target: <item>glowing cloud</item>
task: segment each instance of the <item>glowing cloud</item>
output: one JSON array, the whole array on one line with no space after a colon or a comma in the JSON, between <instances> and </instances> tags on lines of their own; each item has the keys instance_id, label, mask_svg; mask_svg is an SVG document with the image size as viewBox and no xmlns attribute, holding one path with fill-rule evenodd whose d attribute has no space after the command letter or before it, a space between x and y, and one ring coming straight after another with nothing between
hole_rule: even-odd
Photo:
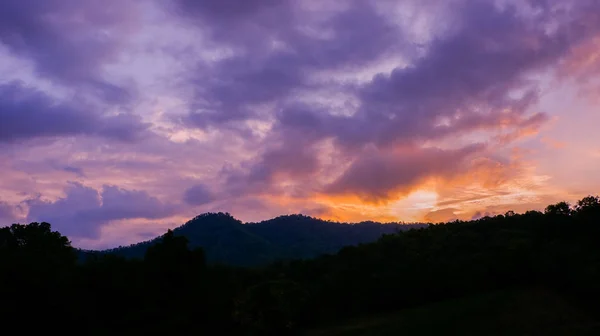
<instances>
[{"instance_id":1,"label":"glowing cloud","mask_svg":"<svg viewBox=\"0 0 600 336\"><path fill-rule=\"evenodd\" d=\"M488 214L525 210L563 199L571 200L595 192L599 186L598 125L600 5L596 0L492 1L462 0L401 1L181 0L149 1L41 0L7 0L0 2L0 186L0 221L48 220L82 246L108 246L145 238L204 211L228 211L243 220L259 220L286 213L303 213L335 220L434 221L475 218Z\"/></svg>"}]
</instances>

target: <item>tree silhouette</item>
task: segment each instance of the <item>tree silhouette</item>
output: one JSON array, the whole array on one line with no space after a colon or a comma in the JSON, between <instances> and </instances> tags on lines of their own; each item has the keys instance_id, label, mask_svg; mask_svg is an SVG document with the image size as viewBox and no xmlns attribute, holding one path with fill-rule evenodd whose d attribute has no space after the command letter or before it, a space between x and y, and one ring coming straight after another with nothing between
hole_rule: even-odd
<instances>
[{"instance_id":1,"label":"tree silhouette","mask_svg":"<svg viewBox=\"0 0 600 336\"><path fill-rule=\"evenodd\" d=\"M577 202L575 209L578 215L592 215L600 213L600 197L596 196L587 196Z\"/></svg>"},{"instance_id":2,"label":"tree silhouette","mask_svg":"<svg viewBox=\"0 0 600 336\"><path fill-rule=\"evenodd\" d=\"M43 313L36 316L36 323L44 324L58 318L69 311L70 299L77 295L72 287L73 283L76 264L76 254L68 239L57 232L51 230L50 224L34 222L28 225L15 224L0 229L0 287L4 288L0 310L0 318L9 321L17 321L22 313L34 307ZM28 327L34 327L30 324L24 324L20 331L26 331Z\"/></svg>"},{"instance_id":3,"label":"tree silhouette","mask_svg":"<svg viewBox=\"0 0 600 336\"><path fill-rule=\"evenodd\" d=\"M566 202L562 201L552 205L548 205L545 210L546 215L547 214L554 215L562 215L564 216L571 215L572 212L570 204Z\"/></svg>"}]
</instances>

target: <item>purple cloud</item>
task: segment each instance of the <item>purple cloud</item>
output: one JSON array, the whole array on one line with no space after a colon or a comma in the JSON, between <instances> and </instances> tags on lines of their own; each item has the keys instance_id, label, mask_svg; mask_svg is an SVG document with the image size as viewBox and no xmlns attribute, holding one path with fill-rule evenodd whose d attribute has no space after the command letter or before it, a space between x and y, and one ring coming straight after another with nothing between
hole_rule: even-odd
<instances>
[{"instance_id":1,"label":"purple cloud","mask_svg":"<svg viewBox=\"0 0 600 336\"><path fill-rule=\"evenodd\" d=\"M162 2L179 16L192 22L210 33L212 39L229 43L233 45L249 45L256 44L258 38L264 42L265 35L287 30L294 17L294 2L287 0L252 0L241 2L233 0L226 0L222 1L214 0L195 1L191 0L174 0L170 2ZM247 39L250 35L253 39Z\"/></svg>"},{"instance_id":2,"label":"purple cloud","mask_svg":"<svg viewBox=\"0 0 600 336\"><path fill-rule=\"evenodd\" d=\"M175 3L181 7L185 13L191 13L194 15L199 15L206 20L212 20L213 24L225 21L238 21L243 18L251 16L262 10L276 8L283 6L289 6L291 2L287 0L248 0L243 2L239 2L235 0L207 0L203 1L185 0L175 0Z\"/></svg>"},{"instance_id":3,"label":"purple cloud","mask_svg":"<svg viewBox=\"0 0 600 336\"><path fill-rule=\"evenodd\" d=\"M121 189L115 186L104 186L101 191L72 182L66 190L66 196L53 202L44 201L38 198L28 200L29 211L28 220L33 221L45 221L50 223L59 231L65 235L82 238L97 238L101 227L114 220L133 219L161 219L174 215L178 210L178 206L162 202L156 198L143 191Z\"/></svg>"},{"instance_id":4,"label":"purple cloud","mask_svg":"<svg viewBox=\"0 0 600 336\"><path fill-rule=\"evenodd\" d=\"M71 178L84 184L69 184L65 196L56 201L28 200L32 219L47 220L76 236L96 238L104 224L151 218L158 226L177 209L180 216L194 215L198 209L229 210L258 219L267 214L303 210L325 216L372 216L399 217L398 213L381 213L377 207L383 203L401 201L402 194L419 188L422 181L453 179L481 171L491 171L488 184L524 183L518 188L501 188L488 194L534 188L519 180L546 181L511 152L513 146L535 149L536 134L549 129L561 110L579 109L578 102L562 99L578 90L572 83L552 99L555 80L568 81L583 76L592 80L597 67L588 62L600 35L600 2L593 0L477 1L473 0L383 1L204 0L136 1L64 0L7 0L0 3L0 56L19 66L0 67L8 75L0 87L0 165L6 177L0 181L0 195L24 198L31 194L58 195ZM431 187L436 209L470 207L469 197L442 183ZM338 195L362 198L361 204L333 204ZM83 185L123 184L126 176L129 190L106 186L97 191ZM454 215L450 210L430 214L441 219ZM565 127L564 133L584 131L581 126ZM490 162L487 170L477 166L481 161ZM575 125L578 118L561 116ZM162 199L177 199L177 204L164 203ZM106 237L120 231L104 230Z\"/></svg>"},{"instance_id":5,"label":"purple cloud","mask_svg":"<svg viewBox=\"0 0 600 336\"><path fill-rule=\"evenodd\" d=\"M36 73L51 80L71 86L84 87L99 95L107 101L120 102L126 101L131 93L125 88L102 77L102 66L115 59L123 43L122 39L131 28L132 19L131 15L135 13L135 9L130 0L108 2L93 0L5 0L0 5L0 42L9 48L16 55L34 61Z\"/></svg>"},{"instance_id":6,"label":"purple cloud","mask_svg":"<svg viewBox=\"0 0 600 336\"><path fill-rule=\"evenodd\" d=\"M185 190L184 194L183 199L187 204L197 206L206 204L212 202L215 198L214 196L207 186L203 184L198 184Z\"/></svg>"},{"instance_id":7,"label":"purple cloud","mask_svg":"<svg viewBox=\"0 0 600 336\"><path fill-rule=\"evenodd\" d=\"M236 48L242 48L239 52L216 63L204 64L196 70L197 74L190 79L190 84L196 88L195 102L188 118L184 121L203 128L216 124L269 117L252 107L258 104L280 102L302 90L315 90L323 87L311 82L309 75L319 71L329 71L339 69L352 69L372 63L384 56L399 51L399 44L402 40L401 32L388 20L377 13L371 5L357 3L345 10L333 12L327 20L319 20L313 28L317 31L331 31L330 36L318 37L306 31L306 20L310 19L302 9L285 1L275 4L268 1L253 1L231 13L245 18L240 23L236 20L236 25L246 22L261 28L258 32L254 29L235 29L235 34L224 38L226 43L232 38ZM210 11L221 7L211 1L201 2L184 2L185 8L194 7L189 13L196 13L200 18L211 17ZM217 16L209 20L220 20L210 27L210 31L230 29L230 16ZM260 19L263 11L274 12L275 22ZM272 45L276 39L282 42L280 48ZM331 81L327 85L333 88L338 85ZM355 45L362 45L358 50Z\"/></svg>"},{"instance_id":8,"label":"purple cloud","mask_svg":"<svg viewBox=\"0 0 600 336\"><path fill-rule=\"evenodd\" d=\"M305 115L327 136L334 136L346 145L361 145L372 142L381 147L410 142L437 139L478 129L494 128L506 121L512 126L519 128L526 124L530 117L525 115L533 104L537 102L536 84L525 77L559 60L569 51L569 34L572 23L560 28L553 35L548 35L544 27L522 19L511 7L500 12L491 2L466 2L462 7L461 25L456 28L457 32L433 41L423 57L415 59L412 65L394 69L389 75L379 74L359 91L362 108L351 117L333 117L322 113ZM519 90L524 93L514 97ZM294 123L302 116L296 115ZM544 118L542 113L537 118Z\"/></svg>"},{"instance_id":9,"label":"purple cloud","mask_svg":"<svg viewBox=\"0 0 600 336\"><path fill-rule=\"evenodd\" d=\"M293 19L276 35L286 47L281 50L239 56L243 65L231 66L236 56L214 66L218 74L234 79L235 84L224 84L233 91L221 95L211 90L201 90L203 99L222 101L227 97L240 106L262 102L277 101L281 106L260 158L251 160L243 177L235 170L231 178L238 186L245 177L248 186L269 182L278 173L286 173L292 166L296 179L320 171L316 156L319 152L311 150L316 144L332 138L339 155L356 162L333 186L323 186L325 192L356 192L367 198L379 199L402 184L410 185L425 173L403 175L393 170L383 176L380 188L362 178L352 180L357 176L382 175L374 173L378 164L410 166L410 158L395 157L395 147L410 146L414 152L415 166L423 164L420 160L430 154L428 149L421 149L422 144L483 130L499 133L494 139L504 143L513 141L528 132L534 132L550 119L544 112L530 112L539 99L539 83L531 78L568 55L573 45L600 30L594 25L583 28L577 19L563 19L549 2L540 8L541 14L525 15L513 4L501 8L490 2L465 1L460 3L454 26L432 39L425 48L403 42L402 36L390 37L390 33L397 32L382 13L367 5L351 5L327 20L333 42L297 33L294 23L302 14L296 7ZM340 115L326 106L298 102L293 93L299 90L323 91L335 86L334 81L307 84L308 75L327 69L360 67L388 53L391 49L413 59L410 65L396 67L390 74L378 74L365 84L338 86L340 90L357 98L360 104L354 113ZM436 165L450 167L460 166L463 159L462 151L450 152ZM238 109L219 109L224 119L246 120L256 118L257 114L239 113ZM362 149L370 146L377 148L379 160L362 157ZM546 25L551 18L557 18L555 29L549 30ZM251 71L253 75L247 78L235 76L244 71ZM389 182L385 176L398 174L398 179ZM588 4L575 5L574 14ZM280 144L275 152L270 148L273 143ZM244 15L260 15L248 9ZM424 172L436 173L432 168ZM377 164L367 164L373 159Z\"/></svg>"},{"instance_id":10,"label":"purple cloud","mask_svg":"<svg viewBox=\"0 0 600 336\"><path fill-rule=\"evenodd\" d=\"M12 142L42 137L52 137L82 135L94 135L122 141L132 141L140 136L144 132L148 125L143 123L137 118L130 115L121 114L113 116L104 116L93 107L80 101L63 102L57 101L48 95L38 90L28 87L21 83L13 82L5 84L0 84L0 142Z\"/></svg>"},{"instance_id":11,"label":"purple cloud","mask_svg":"<svg viewBox=\"0 0 600 336\"><path fill-rule=\"evenodd\" d=\"M5 202L1 201L0 202L0 226L4 226L12 224L17 218L14 211L15 207Z\"/></svg>"},{"instance_id":12,"label":"purple cloud","mask_svg":"<svg viewBox=\"0 0 600 336\"><path fill-rule=\"evenodd\" d=\"M78 177L85 177L85 173L84 173L83 169L76 167L68 166L66 166L62 168L63 171L75 174Z\"/></svg>"}]
</instances>

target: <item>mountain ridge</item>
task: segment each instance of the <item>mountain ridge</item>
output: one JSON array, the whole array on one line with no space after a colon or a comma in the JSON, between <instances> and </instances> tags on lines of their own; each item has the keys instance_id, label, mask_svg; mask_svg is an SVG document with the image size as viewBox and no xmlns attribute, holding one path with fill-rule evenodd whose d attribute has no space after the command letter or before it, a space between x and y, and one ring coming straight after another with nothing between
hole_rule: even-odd
<instances>
[{"instance_id":1,"label":"mountain ridge","mask_svg":"<svg viewBox=\"0 0 600 336\"><path fill-rule=\"evenodd\" d=\"M190 248L204 248L208 262L242 266L254 266L265 265L277 260L304 259L337 252L344 247L375 241L385 234L390 234L415 228L425 227L429 224L417 223L380 223L372 221L366 221L355 223L336 222L299 214L283 215L259 222L242 222L227 212L202 213L173 230L174 235L187 237ZM161 240L161 235L148 240L126 246L97 251L89 250L79 250L83 257L92 254L111 254L127 258L143 258L146 249Z\"/></svg>"}]
</instances>

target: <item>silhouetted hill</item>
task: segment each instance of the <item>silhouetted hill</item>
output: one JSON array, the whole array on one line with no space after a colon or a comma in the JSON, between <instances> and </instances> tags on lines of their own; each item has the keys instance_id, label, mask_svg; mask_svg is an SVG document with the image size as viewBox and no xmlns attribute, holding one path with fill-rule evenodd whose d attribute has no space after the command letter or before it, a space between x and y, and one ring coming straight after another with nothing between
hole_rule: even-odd
<instances>
[{"instance_id":1,"label":"silhouetted hill","mask_svg":"<svg viewBox=\"0 0 600 336\"><path fill-rule=\"evenodd\" d=\"M384 234L390 234L413 228L424 227L426 224L409 224L364 222L353 224L326 221L302 215L287 215L256 223L243 223L227 213L206 213L196 217L174 230L175 235L184 236L188 239L190 248L202 247L209 262L245 266L266 264L279 259L303 259L336 252L342 247L375 241ZM151 240L128 246L102 251L100 253L110 253L130 258L142 258L147 248L159 241L158 237Z\"/></svg>"},{"instance_id":2,"label":"silhouetted hill","mask_svg":"<svg viewBox=\"0 0 600 336\"><path fill-rule=\"evenodd\" d=\"M565 202L549 205L544 212L534 211L519 214L509 211L504 214L470 221L457 221L411 230L401 230L412 226L366 223L347 225L297 215L279 217L265 222L244 224L227 214L208 214L200 216L152 241L94 256L78 264L68 238L52 230L49 223L14 224L0 230L0 287L6 289L0 309L0 320L33 329L43 323L47 331L63 333L69 325L78 324L89 328L91 336L115 333L133 335L165 334L174 335L205 334L217 329L226 335L325 335L483 335L598 335L600 324L600 247L600 196L587 196L572 206ZM337 252L309 259L277 262L256 268L236 267L207 263L207 253L212 260L243 264L259 264L269 260L320 253L341 245L357 243L394 230L404 231L386 235L376 241L342 248ZM43 312L31 323L29 315L23 313L33 307ZM133 256L146 249L143 259L123 258L114 254ZM201 248L189 249L189 240Z\"/></svg>"}]
</instances>

